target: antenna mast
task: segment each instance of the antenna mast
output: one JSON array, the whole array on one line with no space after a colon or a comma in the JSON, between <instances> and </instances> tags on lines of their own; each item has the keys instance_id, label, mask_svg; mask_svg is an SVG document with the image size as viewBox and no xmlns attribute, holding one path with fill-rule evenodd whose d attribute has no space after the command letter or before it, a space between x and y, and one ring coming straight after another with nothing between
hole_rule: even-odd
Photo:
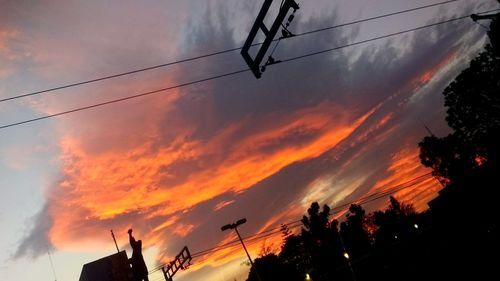
<instances>
[{"instance_id":1,"label":"antenna mast","mask_svg":"<svg viewBox=\"0 0 500 281\"><path fill-rule=\"evenodd\" d=\"M56 273L55 270L51 256L50 251L51 250L47 250L47 252L49 259L50 263L54 278L55 281L57 281Z\"/></svg>"},{"instance_id":2,"label":"antenna mast","mask_svg":"<svg viewBox=\"0 0 500 281\"><path fill-rule=\"evenodd\" d=\"M111 235L112 236L117 252L119 253L120 251L118 246L117 243L115 236L112 229L111 231L110 229Z\"/></svg>"}]
</instances>

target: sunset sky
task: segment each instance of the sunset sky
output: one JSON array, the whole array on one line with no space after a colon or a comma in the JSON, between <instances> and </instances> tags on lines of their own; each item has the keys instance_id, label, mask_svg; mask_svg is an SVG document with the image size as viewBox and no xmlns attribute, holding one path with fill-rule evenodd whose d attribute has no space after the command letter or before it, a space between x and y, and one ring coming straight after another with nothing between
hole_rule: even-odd
<instances>
[{"instance_id":1,"label":"sunset sky","mask_svg":"<svg viewBox=\"0 0 500 281\"><path fill-rule=\"evenodd\" d=\"M271 66L258 81L248 72L157 93L152 95L0 130L0 277L7 280L55 280L48 255L50 251L58 281L78 280L83 264L116 252L109 230L114 229L120 248L131 254L126 232L132 226L135 236L145 242L145 258L149 269L172 258L186 245L194 253L233 241L234 233L220 231L221 226L244 217L249 221L239 229L245 237L300 219L314 200L333 207L356 201L368 194L387 190L429 172L419 163L417 143L428 133L426 126L439 137L448 133L441 91L485 44L485 29L466 18L459 21ZM0 99L242 46L263 1L259 0L120 0L72 0L18 1L0 0ZM238 51L112 79L23 98L0 102L0 126L244 69L246 65ZM274 57L283 60L498 7L496 0L459 0L443 5L285 40L277 47ZM439 2L435 0L302 0L289 30L299 33ZM180 273L174 280L244 281L248 271L243 250L238 246L195 258L190 269ZM427 177L412 186L396 193L396 198L413 203L418 210L424 210L428 201L435 196L440 186L435 179ZM265 239L249 241L250 254L256 257ZM369 210L381 208L388 203L386 198L363 206ZM278 248L281 242L279 234L268 238L265 243ZM149 280L162 280L156 272Z\"/></svg>"}]
</instances>

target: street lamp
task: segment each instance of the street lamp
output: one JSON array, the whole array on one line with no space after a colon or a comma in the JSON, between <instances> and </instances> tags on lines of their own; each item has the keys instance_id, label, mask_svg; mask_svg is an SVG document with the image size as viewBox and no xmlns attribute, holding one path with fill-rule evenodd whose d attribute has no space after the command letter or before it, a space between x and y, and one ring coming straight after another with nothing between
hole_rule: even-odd
<instances>
[{"instance_id":1,"label":"street lamp","mask_svg":"<svg viewBox=\"0 0 500 281\"><path fill-rule=\"evenodd\" d=\"M340 232L338 232L339 239L344 252L343 255L346 259L349 269L350 269L353 281L356 281L356 278L354 270L351 263L350 256L347 251L345 247L344 240L343 242L342 236Z\"/></svg>"},{"instance_id":2,"label":"street lamp","mask_svg":"<svg viewBox=\"0 0 500 281\"><path fill-rule=\"evenodd\" d=\"M343 255L348 261L350 258L350 257L348 253L346 252L345 251Z\"/></svg>"},{"instance_id":3,"label":"street lamp","mask_svg":"<svg viewBox=\"0 0 500 281\"><path fill-rule=\"evenodd\" d=\"M260 281L262 281L258 273L257 269L254 265L253 260L252 260L242 239L237 227L242 224L246 223L246 218L244 218L239 220L235 223L229 224L227 224L221 227L221 231L224 231L230 229L234 229L244 249L252 267L253 268L254 268L257 278Z\"/></svg>"}]
</instances>

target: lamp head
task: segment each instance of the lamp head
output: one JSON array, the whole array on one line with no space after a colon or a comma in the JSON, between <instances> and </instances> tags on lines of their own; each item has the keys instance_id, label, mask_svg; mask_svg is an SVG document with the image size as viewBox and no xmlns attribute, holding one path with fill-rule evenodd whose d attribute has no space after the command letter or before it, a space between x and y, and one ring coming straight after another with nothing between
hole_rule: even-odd
<instances>
[{"instance_id":1,"label":"lamp head","mask_svg":"<svg viewBox=\"0 0 500 281\"><path fill-rule=\"evenodd\" d=\"M236 224L237 226L243 224L247 222L246 218L244 218L239 220L236 222Z\"/></svg>"},{"instance_id":2,"label":"lamp head","mask_svg":"<svg viewBox=\"0 0 500 281\"><path fill-rule=\"evenodd\" d=\"M226 224L228 225L225 225L221 227L221 231L225 231L225 230L233 228L232 227L232 225L230 224Z\"/></svg>"}]
</instances>

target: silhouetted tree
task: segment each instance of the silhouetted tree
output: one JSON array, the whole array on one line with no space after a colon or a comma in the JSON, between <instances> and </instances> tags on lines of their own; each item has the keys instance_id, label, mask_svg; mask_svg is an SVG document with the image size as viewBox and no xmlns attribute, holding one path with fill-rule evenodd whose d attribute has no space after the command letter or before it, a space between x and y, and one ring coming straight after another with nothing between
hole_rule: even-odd
<instances>
[{"instance_id":1,"label":"silhouetted tree","mask_svg":"<svg viewBox=\"0 0 500 281\"><path fill-rule=\"evenodd\" d=\"M390 206L384 211L376 211L370 215L372 221L376 228L373 235L374 239L374 244L377 246L387 246L399 239L405 238L410 232L414 231L414 225L417 221L417 214L412 205L400 202L392 196L390 198Z\"/></svg>"},{"instance_id":2,"label":"silhouetted tree","mask_svg":"<svg viewBox=\"0 0 500 281\"><path fill-rule=\"evenodd\" d=\"M314 202L308 210L308 216L304 216L302 220L304 226L301 235L305 247L309 250L309 254L311 258L310 270L315 271L317 275L321 276L331 272L337 267L345 265L345 260L343 257L343 248L340 239L337 220L329 221L330 209L329 205L324 205L321 211L318 203Z\"/></svg>"},{"instance_id":3,"label":"silhouetted tree","mask_svg":"<svg viewBox=\"0 0 500 281\"><path fill-rule=\"evenodd\" d=\"M473 151L473 148L467 144L455 134L449 134L448 136L441 138L434 136L425 137L419 145L420 147L420 157L421 163L425 166L432 168L432 173L439 181L445 185L449 184L452 181L457 181L467 173L477 166L476 158Z\"/></svg>"},{"instance_id":4,"label":"silhouetted tree","mask_svg":"<svg viewBox=\"0 0 500 281\"><path fill-rule=\"evenodd\" d=\"M255 259L254 264L262 281L288 280L293 281L300 281L304 280L295 272L295 270L288 265L283 264L277 255L273 253ZM254 268L251 268L248 276L247 281L258 281Z\"/></svg>"},{"instance_id":5,"label":"silhouetted tree","mask_svg":"<svg viewBox=\"0 0 500 281\"><path fill-rule=\"evenodd\" d=\"M500 52L494 50L491 45L487 45L484 51L471 61L469 67L461 72L448 86L443 92L447 109L446 122L455 131L446 137L438 138L434 136L426 137L419 145L421 150L420 156L423 165L432 168L435 176L452 181L460 181L463 175L467 175L478 167L487 163L491 166L498 166L500 136L499 132L500 126ZM489 34L492 41L499 36L498 18L491 23Z\"/></svg>"},{"instance_id":6,"label":"silhouetted tree","mask_svg":"<svg viewBox=\"0 0 500 281\"><path fill-rule=\"evenodd\" d=\"M442 239L435 242L433 250L441 255L440 261L447 261L440 265L442 272L450 273L459 268L466 268L470 272L487 276L496 271L496 265L489 262L492 257L497 254L500 247L499 237L500 229L497 204L497 175L500 170L499 160L500 134L500 46L500 20L497 14L491 23L488 35L493 46L489 44L470 63L469 67L461 72L447 87L443 92L447 109L446 121L453 130L448 136L441 138L434 136L427 137L419 144L421 161L424 165L433 169L433 174L446 183L446 187L431 205L433 220L432 238ZM476 257L485 257L476 263ZM462 227L466 223L472 226ZM431 255L436 260L438 255ZM473 279L488 279L477 277Z\"/></svg>"},{"instance_id":7,"label":"silhouetted tree","mask_svg":"<svg viewBox=\"0 0 500 281\"><path fill-rule=\"evenodd\" d=\"M279 254L279 258L283 265L293 272L298 276L304 276L308 271L311 267L310 249L307 248L301 235L289 235L286 239Z\"/></svg>"},{"instance_id":8,"label":"silhouetted tree","mask_svg":"<svg viewBox=\"0 0 500 281\"><path fill-rule=\"evenodd\" d=\"M315 202L310 205L312 206L307 210L309 217L303 215L302 222L304 227L302 231L303 236L311 236L311 239L315 240L319 243L327 235L329 220L328 220L330 209L326 204L323 206L323 210L319 213L319 203Z\"/></svg>"},{"instance_id":9,"label":"silhouetted tree","mask_svg":"<svg viewBox=\"0 0 500 281\"><path fill-rule=\"evenodd\" d=\"M322 210L320 213L320 205L315 201L307 211L308 216L303 216L302 220L303 226L301 236L305 247L308 251L308 255L310 256L310 266L309 270L323 271L325 267L325 261L327 254L327 237L329 224L328 220L330 208L326 205L324 205Z\"/></svg>"},{"instance_id":10,"label":"silhouetted tree","mask_svg":"<svg viewBox=\"0 0 500 281\"><path fill-rule=\"evenodd\" d=\"M356 258L368 253L371 247L371 243L370 239L369 234L365 226L367 219L364 209L359 205L353 204L349 207L349 211L346 216L346 221L341 223L340 232L341 237L344 243L345 248L351 257Z\"/></svg>"},{"instance_id":11,"label":"silhouetted tree","mask_svg":"<svg viewBox=\"0 0 500 281\"><path fill-rule=\"evenodd\" d=\"M491 136L492 130L498 129L500 125L500 84L498 83L500 78L500 58L493 53L491 46L488 45L485 51L481 52L476 58L472 60L469 67L460 73L450 85L443 92L445 99L445 106L448 107L446 120L455 133L465 141L484 145L484 141Z\"/></svg>"},{"instance_id":12,"label":"silhouetted tree","mask_svg":"<svg viewBox=\"0 0 500 281\"><path fill-rule=\"evenodd\" d=\"M274 246L274 243L272 243L269 245L267 244L267 240L264 240L261 246L261 247L260 251L258 255L259 257L263 257L271 254L275 254L276 252L276 250Z\"/></svg>"}]
</instances>

